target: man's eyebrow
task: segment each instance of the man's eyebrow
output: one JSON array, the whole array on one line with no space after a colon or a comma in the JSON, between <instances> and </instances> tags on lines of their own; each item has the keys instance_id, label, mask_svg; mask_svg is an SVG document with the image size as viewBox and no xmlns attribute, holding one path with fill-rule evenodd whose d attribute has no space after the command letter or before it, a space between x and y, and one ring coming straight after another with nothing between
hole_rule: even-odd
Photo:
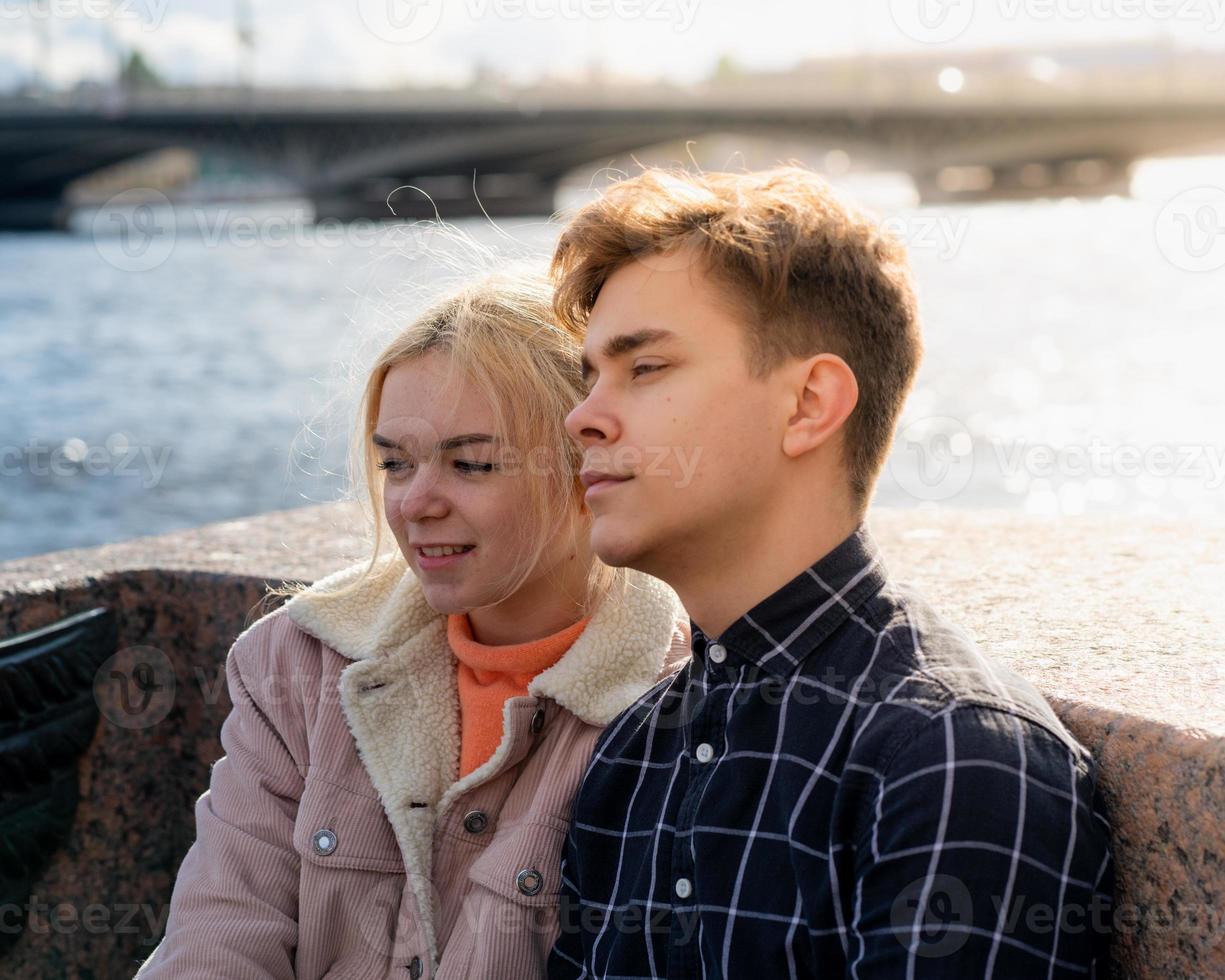
<instances>
[{"instance_id":1,"label":"man's eyebrow","mask_svg":"<svg viewBox=\"0 0 1225 980\"><path fill-rule=\"evenodd\" d=\"M438 450L443 452L469 445L489 443L496 441L492 435L483 433L469 433L448 438L438 444ZM385 448L392 449L402 448L398 443L376 432L372 436L372 440L375 445Z\"/></svg>"},{"instance_id":2,"label":"man's eyebrow","mask_svg":"<svg viewBox=\"0 0 1225 980\"><path fill-rule=\"evenodd\" d=\"M671 331L659 328L645 328L634 332L615 335L605 341L601 353L605 359L612 360L634 351L650 343L675 339L677 335ZM585 353L581 358L582 376L585 381L593 369Z\"/></svg>"}]
</instances>

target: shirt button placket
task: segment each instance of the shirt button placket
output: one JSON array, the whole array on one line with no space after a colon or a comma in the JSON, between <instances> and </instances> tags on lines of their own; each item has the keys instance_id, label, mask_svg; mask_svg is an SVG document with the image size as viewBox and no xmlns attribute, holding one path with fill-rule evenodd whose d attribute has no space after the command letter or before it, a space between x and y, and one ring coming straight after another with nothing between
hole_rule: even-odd
<instances>
[{"instance_id":1,"label":"shirt button placket","mask_svg":"<svg viewBox=\"0 0 1225 980\"><path fill-rule=\"evenodd\" d=\"M717 747L723 744L723 726L729 692L728 679L722 670L716 670L707 679L710 687L685 723L684 741L690 747L695 764L689 768L688 779L676 817L675 837L693 832L694 825L701 823L697 808L714 768L707 764L714 759ZM697 944L685 939L696 935L698 914L694 868L691 859L691 846L673 846L670 898L674 907L668 946L679 955L686 975L698 976L701 968ZM726 661L726 650L720 644L710 644L706 649L707 659L715 664Z\"/></svg>"}]
</instances>

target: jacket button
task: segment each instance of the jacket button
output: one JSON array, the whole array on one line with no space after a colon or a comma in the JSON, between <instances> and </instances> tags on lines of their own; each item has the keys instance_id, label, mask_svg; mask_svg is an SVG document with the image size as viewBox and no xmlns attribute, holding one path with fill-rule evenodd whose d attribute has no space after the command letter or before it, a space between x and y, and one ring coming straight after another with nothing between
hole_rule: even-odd
<instances>
[{"instance_id":1,"label":"jacket button","mask_svg":"<svg viewBox=\"0 0 1225 980\"><path fill-rule=\"evenodd\" d=\"M530 731L534 734L540 732L544 726L545 716L545 712L542 707L535 710L530 722Z\"/></svg>"},{"instance_id":2,"label":"jacket button","mask_svg":"<svg viewBox=\"0 0 1225 980\"><path fill-rule=\"evenodd\" d=\"M419 980L423 972L422 962L419 956L414 956L408 965L408 970L411 980Z\"/></svg>"},{"instance_id":3,"label":"jacket button","mask_svg":"<svg viewBox=\"0 0 1225 980\"><path fill-rule=\"evenodd\" d=\"M517 876L516 881L517 886L521 893L530 896L538 894L543 886L543 877L539 871L533 868L529 868L520 871Z\"/></svg>"},{"instance_id":4,"label":"jacket button","mask_svg":"<svg viewBox=\"0 0 1225 980\"><path fill-rule=\"evenodd\" d=\"M317 830L312 837L312 845L314 850L317 854L325 856L329 855L335 851L337 844L337 837L334 831L329 828Z\"/></svg>"},{"instance_id":5,"label":"jacket button","mask_svg":"<svg viewBox=\"0 0 1225 980\"><path fill-rule=\"evenodd\" d=\"M486 814L479 810L473 810L466 814L463 821L463 825L466 831L473 834L478 834L482 832L486 829L488 823Z\"/></svg>"}]
</instances>

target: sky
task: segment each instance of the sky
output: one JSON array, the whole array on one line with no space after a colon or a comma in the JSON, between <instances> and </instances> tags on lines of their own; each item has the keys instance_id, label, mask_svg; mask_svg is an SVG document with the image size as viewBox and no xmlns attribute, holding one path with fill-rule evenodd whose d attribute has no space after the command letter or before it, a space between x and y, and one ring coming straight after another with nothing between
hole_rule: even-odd
<instances>
[{"instance_id":1,"label":"sky","mask_svg":"<svg viewBox=\"0 0 1225 980\"><path fill-rule=\"evenodd\" d=\"M254 81L256 85L376 89L411 84L464 85L480 65L525 82L543 76L580 76L594 63L617 75L688 82L707 76L722 55L749 69L782 69L808 58L859 53L947 50L1005 45L1034 46L1170 39L1177 43L1225 51L1225 0L871 0L836 2L809 0L0 0L0 90L29 81L41 60L56 87L112 76L118 51L139 48L158 73L174 84L232 84L240 78L240 48L235 27L236 10L249 7L255 40Z\"/></svg>"}]
</instances>

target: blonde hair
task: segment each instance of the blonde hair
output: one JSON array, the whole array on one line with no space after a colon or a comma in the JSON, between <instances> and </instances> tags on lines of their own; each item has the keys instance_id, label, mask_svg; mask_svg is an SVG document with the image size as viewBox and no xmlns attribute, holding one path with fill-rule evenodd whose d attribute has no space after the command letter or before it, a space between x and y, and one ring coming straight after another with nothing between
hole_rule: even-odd
<instances>
[{"instance_id":1,"label":"blonde hair","mask_svg":"<svg viewBox=\"0 0 1225 980\"><path fill-rule=\"evenodd\" d=\"M358 404L356 424L349 449L351 483L361 488L371 544L369 560L361 575L337 594L342 595L359 588L373 570L391 533L384 514L383 478L378 468L379 455L372 442L386 376L393 367L439 351L447 356L451 376L465 378L488 398L494 417L494 434L500 445L523 450L544 449L548 464L523 468L528 500L522 516L532 545L518 557L502 598L512 595L530 577L547 545L549 530L569 524L584 534L590 519L581 517L582 487L578 477L583 453L564 428L565 417L586 395L581 369L582 333L559 324L552 313L552 287L545 273L525 267L513 267L484 276L432 304L383 348L369 370ZM625 576L621 570L605 565L593 556L585 603L587 613ZM268 588L264 603L275 597L292 597L308 587L302 582Z\"/></svg>"}]
</instances>

